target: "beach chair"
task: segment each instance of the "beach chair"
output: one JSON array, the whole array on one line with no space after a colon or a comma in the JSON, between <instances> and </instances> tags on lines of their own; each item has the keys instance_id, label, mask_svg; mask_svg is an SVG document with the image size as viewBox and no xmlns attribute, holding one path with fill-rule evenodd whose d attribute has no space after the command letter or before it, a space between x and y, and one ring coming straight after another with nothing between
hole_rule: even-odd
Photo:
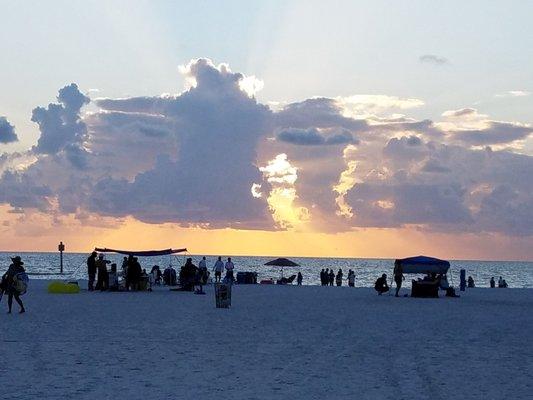
<instances>
[{"instance_id":1,"label":"beach chair","mask_svg":"<svg viewBox=\"0 0 533 400\"><path fill-rule=\"evenodd\" d=\"M277 284L282 285L288 284L292 284L292 282L296 279L296 275L291 275L291 276L287 278L283 277L277 280Z\"/></svg>"}]
</instances>

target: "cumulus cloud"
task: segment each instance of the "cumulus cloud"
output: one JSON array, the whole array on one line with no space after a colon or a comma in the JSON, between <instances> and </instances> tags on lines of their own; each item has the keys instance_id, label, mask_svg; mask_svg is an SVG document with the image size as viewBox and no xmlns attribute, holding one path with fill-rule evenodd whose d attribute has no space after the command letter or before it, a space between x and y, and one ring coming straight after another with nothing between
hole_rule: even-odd
<instances>
[{"instance_id":1,"label":"cumulus cloud","mask_svg":"<svg viewBox=\"0 0 533 400\"><path fill-rule=\"evenodd\" d=\"M33 110L31 120L38 124L41 134L35 147L34 152L40 154L55 154L63 151L67 157L75 167L81 168L86 165L86 152L83 147L83 143L86 138L87 131L86 124L81 120L80 113L81 108L90 102L89 98L80 92L77 85L73 83L59 90L57 98L58 102L49 104L47 108L42 107L38 107Z\"/></svg>"},{"instance_id":2,"label":"cumulus cloud","mask_svg":"<svg viewBox=\"0 0 533 400\"><path fill-rule=\"evenodd\" d=\"M5 144L14 142L18 140L18 138L15 132L15 127L8 121L6 117L1 117L0 115L0 144Z\"/></svg>"},{"instance_id":3,"label":"cumulus cloud","mask_svg":"<svg viewBox=\"0 0 533 400\"><path fill-rule=\"evenodd\" d=\"M441 144L429 141L413 141L407 137L389 139L381 155L369 156L369 149L358 149L367 157L359 161L358 182L346 195L346 201L354 211L353 222L356 226L390 227L410 225L417 225L431 230L452 231L494 231L512 235L532 235L533 212L526 210L533 197L528 187L532 183L527 171L533 167L533 158L505 151L475 150L454 145ZM502 213L496 206L500 197L503 201L500 205L507 210ZM361 158L357 153L352 158Z\"/></svg>"},{"instance_id":4,"label":"cumulus cloud","mask_svg":"<svg viewBox=\"0 0 533 400\"><path fill-rule=\"evenodd\" d=\"M419 61L422 63L427 63L435 65L444 65L449 64L449 60L447 58L440 56L432 54L424 54L419 57Z\"/></svg>"},{"instance_id":5,"label":"cumulus cloud","mask_svg":"<svg viewBox=\"0 0 533 400\"><path fill-rule=\"evenodd\" d=\"M248 229L308 229L339 232L364 227L394 227L413 226L430 231L463 232L496 232L510 235L533 236L532 157L513 152L511 144L516 147L531 134L531 127L517 122L496 121L472 108L445 111L439 120L418 119L402 114L425 105L420 99L391 96L361 95L334 98L318 97L270 107L257 101L254 95L263 85L259 79L234 72L225 64L216 65L208 59L197 59L180 68L188 82L184 92L171 95L95 99L96 111L84 112L83 107L90 101L74 83L61 89L56 103L34 109L33 118L42 133L36 146L25 153L0 156L0 203L10 205L13 210L34 210L52 215L59 221L66 214L83 221L97 221L101 218L119 219L129 216L150 223L170 222L212 228L230 227Z\"/></svg>"},{"instance_id":6,"label":"cumulus cloud","mask_svg":"<svg viewBox=\"0 0 533 400\"><path fill-rule=\"evenodd\" d=\"M190 82L190 89L180 95L148 98L112 99L97 100L97 104L105 110L127 114L139 124L139 115L156 119L161 117L165 124L157 131L164 133L168 128L180 140L173 160L170 156L159 156L152 168L136 175L131 183L123 179L108 179L100 181L94 193L89 199L89 208L94 211L117 216L132 215L141 220L149 222L173 221L188 224L207 224L212 227L228 226L254 228L272 228L273 222L265 200L251 197L251 186L262 183L263 177L256 165L256 146L260 138L266 135L270 126L271 111L267 107L257 103L241 86L243 74L233 73L225 63L216 66L208 60L199 59L192 62L181 69ZM117 192L122 192L125 196L117 196Z\"/></svg>"}]
</instances>

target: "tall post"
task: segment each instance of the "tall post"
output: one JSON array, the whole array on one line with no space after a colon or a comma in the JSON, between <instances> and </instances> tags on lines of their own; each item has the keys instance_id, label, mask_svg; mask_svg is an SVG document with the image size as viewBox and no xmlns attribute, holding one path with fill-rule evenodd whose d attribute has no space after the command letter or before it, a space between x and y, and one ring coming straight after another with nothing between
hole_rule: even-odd
<instances>
[{"instance_id":1,"label":"tall post","mask_svg":"<svg viewBox=\"0 0 533 400\"><path fill-rule=\"evenodd\" d=\"M59 245L58 244L58 249L60 253L60 274L63 274L63 251L65 250L65 246L62 241L61 241Z\"/></svg>"},{"instance_id":2,"label":"tall post","mask_svg":"<svg viewBox=\"0 0 533 400\"><path fill-rule=\"evenodd\" d=\"M460 272L460 291L465 291L466 287L466 273L465 269L461 269Z\"/></svg>"}]
</instances>

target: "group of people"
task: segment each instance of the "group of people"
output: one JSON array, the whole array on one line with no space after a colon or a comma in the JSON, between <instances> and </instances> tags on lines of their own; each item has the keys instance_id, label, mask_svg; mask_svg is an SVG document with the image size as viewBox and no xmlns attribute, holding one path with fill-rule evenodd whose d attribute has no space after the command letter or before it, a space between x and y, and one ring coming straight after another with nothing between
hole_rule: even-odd
<instances>
[{"instance_id":1,"label":"group of people","mask_svg":"<svg viewBox=\"0 0 533 400\"><path fill-rule=\"evenodd\" d=\"M508 285L505 279L503 279L500 275L498 282L498 288L508 288ZM494 277L491 277L490 283L490 287L493 288L497 287L496 286L496 283Z\"/></svg>"},{"instance_id":2,"label":"group of people","mask_svg":"<svg viewBox=\"0 0 533 400\"><path fill-rule=\"evenodd\" d=\"M0 301L5 293L8 295L8 314L12 314L12 305L14 298L20 308L19 313L25 313L25 308L20 296L26 292L28 283L28 277L23 266L24 264L20 256L18 256L11 258L12 263L10 265L6 273L3 274L0 281Z\"/></svg>"},{"instance_id":3,"label":"group of people","mask_svg":"<svg viewBox=\"0 0 533 400\"><path fill-rule=\"evenodd\" d=\"M334 272L333 269L326 268L321 270L320 275L320 281L322 286L334 286L336 283L336 286L342 286L343 279L344 275L342 269L339 269L337 273ZM353 287L355 286L355 273L353 270L349 269L346 279L348 282L348 286Z\"/></svg>"},{"instance_id":4,"label":"group of people","mask_svg":"<svg viewBox=\"0 0 533 400\"><path fill-rule=\"evenodd\" d=\"M105 259L104 253L99 255L93 251L87 260L88 286L88 291L98 290L103 291L117 291L121 289L119 285L119 273L117 268L117 264ZM148 276L146 270L142 268L138 258L131 255L123 258L121 269L121 273L124 283L122 288L126 291L130 290L134 291L143 289L143 282L147 282ZM160 280L161 272L158 266L154 266L151 272L157 274ZM111 264L108 271L108 264Z\"/></svg>"},{"instance_id":5,"label":"group of people","mask_svg":"<svg viewBox=\"0 0 533 400\"><path fill-rule=\"evenodd\" d=\"M500 275L497 286L499 288L508 288L508 285L505 279L503 279ZM467 287L470 288L474 288L476 287L474 279L470 275L467 280ZM489 280L490 288L495 288L496 286L496 282L494 277L491 277L490 282Z\"/></svg>"},{"instance_id":6,"label":"group of people","mask_svg":"<svg viewBox=\"0 0 533 400\"><path fill-rule=\"evenodd\" d=\"M123 258L120 274L123 278L123 285L119 285L119 275L116 264L106 260L104 254L98 254L93 251L87 259L88 290L113 291L123 290L128 291L146 290L152 285L163 284L173 287L179 283L183 290L193 290L197 286L205 285L209 281L210 272L208 268L206 257L202 257L198 265L194 265L191 258L187 258L186 263L182 266L178 276L175 270L171 265L162 272L158 265L154 265L149 275L142 267L137 257L131 255ZM223 282L233 283L235 266L230 256L225 263L219 256L212 269L215 277L215 282ZM225 277L221 277L225 270ZM109 271L107 265L111 264Z\"/></svg>"}]
</instances>

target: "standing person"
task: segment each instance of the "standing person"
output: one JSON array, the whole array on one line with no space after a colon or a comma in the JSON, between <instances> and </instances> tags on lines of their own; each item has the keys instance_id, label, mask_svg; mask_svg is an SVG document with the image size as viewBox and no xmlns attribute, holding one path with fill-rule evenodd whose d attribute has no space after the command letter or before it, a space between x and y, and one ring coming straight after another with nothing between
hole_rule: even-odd
<instances>
[{"instance_id":1,"label":"standing person","mask_svg":"<svg viewBox=\"0 0 533 400\"><path fill-rule=\"evenodd\" d=\"M342 286L342 284L343 274L342 269L339 269L336 276L336 284L338 287Z\"/></svg>"},{"instance_id":2,"label":"standing person","mask_svg":"<svg viewBox=\"0 0 533 400\"><path fill-rule=\"evenodd\" d=\"M96 290L104 291L108 289L109 283L109 278L107 269L107 265L108 261L104 259L104 254L100 254L96 262L96 266L98 274L97 277Z\"/></svg>"},{"instance_id":3,"label":"standing person","mask_svg":"<svg viewBox=\"0 0 533 400\"><path fill-rule=\"evenodd\" d=\"M491 277L490 282L490 288L495 288L495 281L494 277Z\"/></svg>"},{"instance_id":4,"label":"standing person","mask_svg":"<svg viewBox=\"0 0 533 400\"><path fill-rule=\"evenodd\" d=\"M324 275L324 286L328 286L329 282L329 268L326 268Z\"/></svg>"},{"instance_id":5,"label":"standing person","mask_svg":"<svg viewBox=\"0 0 533 400\"><path fill-rule=\"evenodd\" d=\"M328 280L329 282L329 286L334 286L335 276L335 272L334 274L333 269L331 269L329 273Z\"/></svg>"},{"instance_id":6,"label":"standing person","mask_svg":"<svg viewBox=\"0 0 533 400\"><path fill-rule=\"evenodd\" d=\"M117 264L112 262L111 266L111 270L108 274L108 289L112 291L118 291L118 279Z\"/></svg>"},{"instance_id":7,"label":"standing person","mask_svg":"<svg viewBox=\"0 0 533 400\"><path fill-rule=\"evenodd\" d=\"M122 272L122 276L124 281L125 287L126 285L126 290L128 290L127 284L128 280L127 282L128 261L128 257L124 256L123 259L121 266Z\"/></svg>"},{"instance_id":8,"label":"standing person","mask_svg":"<svg viewBox=\"0 0 533 400\"><path fill-rule=\"evenodd\" d=\"M504 282L501 276L500 275L498 282L498 288L502 288L503 286L503 282Z\"/></svg>"},{"instance_id":9,"label":"standing person","mask_svg":"<svg viewBox=\"0 0 533 400\"><path fill-rule=\"evenodd\" d=\"M19 274L25 274L25 271L23 267L24 263L22 261L20 256L15 256L17 257L12 258L12 263L3 278L3 279L8 296L8 314L11 314L12 310L13 297L20 307L19 313L24 313L25 309L23 304L19 296L24 293L26 289L26 284L19 282L24 282L19 279Z\"/></svg>"},{"instance_id":10,"label":"standing person","mask_svg":"<svg viewBox=\"0 0 533 400\"><path fill-rule=\"evenodd\" d=\"M133 265L132 272L133 270L132 285L135 291L140 289L140 282L142 274L142 268L140 262L139 262L137 257L133 257Z\"/></svg>"},{"instance_id":11,"label":"standing person","mask_svg":"<svg viewBox=\"0 0 533 400\"><path fill-rule=\"evenodd\" d=\"M221 276L224 269L224 264L222 261L220 256L219 256L213 268L213 270L215 274L215 280L216 282L220 282L221 280Z\"/></svg>"},{"instance_id":12,"label":"standing person","mask_svg":"<svg viewBox=\"0 0 533 400\"><path fill-rule=\"evenodd\" d=\"M226 273L226 279L231 283L233 283L234 279L234 265L232 261L231 262L231 257L229 257L225 265Z\"/></svg>"},{"instance_id":13,"label":"standing person","mask_svg":"<svg viewBox=\"0 0 533 400\"><path fill-rule=\"evenodd\" d=\"M206 258L205 255L200 262L198 266L199 276L199 281L201 285L206 284L207 282L207 276L208 272Z\"/></svg>"},{"instance_id":14,"label":"standing person","mask_svg":"<svg viewBox=\"0 0 533 400\"><path fill-rule=\"evenodd\" d=\"M94 283L96 275L96 261L97 253L93 251L89 257L87 259L88 282L88 290L93 292L94 288Z\"/></svg>"},{"instance_id":15,"label":"standing person","mask_svg":"<svg viewBox=\"0 0 533 400\"><path fill-rule=\"evenodd\" d=\"M301 272L298 272L297 279L297 285L302 285L303 280L303 276L302 276Z\"/></svg>"},{"instance_id":16,"label":"standing person","mask_svg":"<svg viewBox=\"0 0 533 400\"><path fill-rule=\"evenodd\" d=\"M133 263L134 265L133 259L133 255L129 255L127 259L125 261L126 266L125 273L125 291L129 291L132 285L133 271ZM123 262L123 268L124 266L124 260Z\"/></svg>"},{"instance_id":17,"label":"standing person","mask_svg":"<svg viewBox=\"0 0 533 400\"><path fill-rule=\"evenodd\" d=\"M355 275L354 271L350 269L348 275L348 281L349 287L354 287L355 281Z\"/></svg>"},{"instance_id":18,"label":"standing person","mask_svg":"<svg viewBox=\"0 0 533 400\"><path fill-rule=\"evenodd\" d=\"M322 286L324 286L325 282L324 275L325 275L325 271L323 268L320 273L320 281Z\"/></svg>"},{"instance_id":19,"label":"standing person","mask_svg":"<svg viewBox=\"0 0 533 400\"><path fill-rule=\"evenodd\" d=\"M395 262L394 271L393 270L394 279L396 286L396 290L395 297L399 297L399 292L401 288L402 284L402 283L405 278L403 274L403 270L401 265L399 262Z\"/></svg>"}]
</instances>

